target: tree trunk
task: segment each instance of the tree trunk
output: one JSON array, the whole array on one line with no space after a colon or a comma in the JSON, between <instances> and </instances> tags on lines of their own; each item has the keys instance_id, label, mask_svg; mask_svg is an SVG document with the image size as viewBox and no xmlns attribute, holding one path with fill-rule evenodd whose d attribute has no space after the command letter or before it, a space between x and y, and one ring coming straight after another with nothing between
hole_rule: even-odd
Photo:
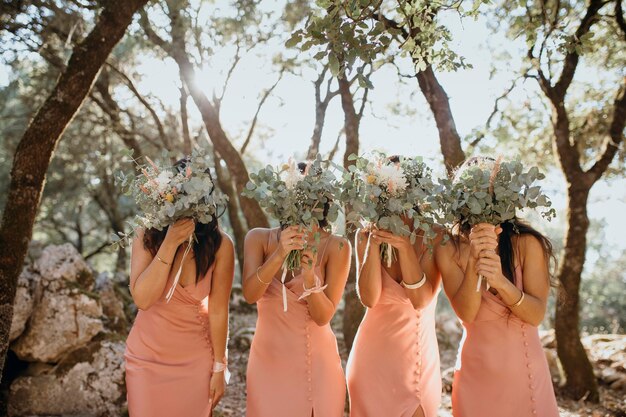
<instances>
[{"instance_id":1,"label":"tree trunk","mask_svg":"<svg viewBox=\"0 0 626 417\"><path fill-rule=\"evenodd\" d=\"M568 191L568 215L564 249L561 255L558 276L561 285L559 289L560 300L556 307L555 327L558 355L564 370L567 380L565 389L569 395L576 399L580 399L584 397L589 401L598 402L599 398L597 383L591 364L580 340L579 327L579 290L582 272L585 260L586 246L586 235L590 224L587 212L587 203L590 187L578 184L570 184Z\"/></svg>"},{"instance_id":2,"label":"tree trunk","mask_svg":"<svg viewBox=\"0 0 626 417\"><path fill-rule=\"evenodd\" d=\"M244 226L239 215L239 207L234 185L229 175L221 166L221 159L217 152L214 152L214 161L218 185L222 192L228 196L228 200L227 204L229 221L233 230L233 236L240 272L243 273L244 251L243 253L245 237L248 231Z\"/></svg>"},{"instance_id":3,"label":"tree trunk","mask_svg":"<svg viewBox=\"0 0 626 417\"><path fill-rule=\"evenodd\" d=\"M38 210L47 170L55 148L64 131L80 107L92 86L102 66L113 48L123 36L135 12L147 3L147 0L107 1L96 24L90 34L74 48L66 69L60 77L55 87L27 128L15 152L6 206L4 210L0 232L0 373L1 373L8 348L9 333L13 314L13 305L16 292L17 279L21 271L31 237L35 218Z\"/></svg>"},{"instance_id":4,"label":"tree trunk","mask_svg":"<svg viewBox=\"0 0 626 417\"><path fill-rule=\"evenodd\" d=\"M437 79L432 67L428 66L425 70L416 74L419 86L430 107L435 120L439 135L441 151L444 158L444 162L448 175L452 176L455 169L463 163L465 159L465 154L461 145L461 140L457 130L450 106L449 99L445 91Z\"/></svg>"},{"instance_id":5,"label":"tree trunk","mask_svg":"<svg viewBox=\"0 0 626 417\"><path fill-rule=\"evenodd\" d=\"M191 155L192 151L192 146L190 134L189 130L188 115L187 106L188 96L187 89L182 78L182 73L181 75L180 99L181 121L182 126L183 146L183 151L184 155Z\"/></svg>"},{"instance_id":6,"label":"tree trunk","mask_svg":"<svg viewBox=\"0 0 626 417\"><path fill-rule=\"evenodd\" d=\"M352 154L358 154L359 148L359 119L354 106L354 102L352 94L350 90L350 84L345 74L338 79L341 102L344 114L344 128L346 139L346 147L344 157L344 169L355 163L347 158ZM343 329L344 341L348 350L352 347L353 341L365 311L363 306L358 298L356 290L356 267L354 259L352 259L349 275L345 291L345 301L343 321ZM347 237L350 242L354 241L354 232L346 228ZM349 207L345 207L347 213L350 209Z\"/></svg>"},{"instance_id":7,"label":"tree trunk","mask_svg":"<svg viewBox=\"0 0 626 417\"><path fill-rule=\"evenodd\" d=\"M343 74L338 80L341 103L344 114L344 131L346 138L346 147L343 164L346 168L354 162L347 160L351 154L358 154L359 146L359 118L354 106L354 102L352 94L350 90L350 84L345 74Z\"/></svg>"},{"instance_id":8,"label":"tree trunk","mask_svg":"<svg viewBox=\"0 0 626 417\"><path fill-rule=\"evenodd\" d=\"M455 169L463 163L466 157L461 144L461 140L457 130L447 94L439 82L430 64L424 70L416 73L416 77L418 82L419 87L428 103L435 120L439 135L441 151L444 158L444 162L448 175L452 176ZM405 41L409 38L411 33L415 34L420 29L417 27L400 27L397 22L387 18L382 18L386 25L400 31ZM417 64L416 59L413 63Z\"/></svg>"},{"instance_id":9,"label":"tree trunk","mask_svg":"<svg viewBox=\"0 0 626 417\"><path fill-rule=\"evenodd\" d=\"M307 160L313 160L319 152L319 149L321 141L325 119L328 103L324 102L319 102L316 107L315 116L315 123L310 145L307 154Z\"/></svg>"},{"instance_id":10,"label":"tree trunk","mask_svg":"<svg viewBox=\"0 0 626 417\"><path fill-rule=\"evenodd\" d=\"M233 145L227 136L222 127L217 110L195 81L195 70L185 48L185 24L178 2L168 1L168 12L171 22L171 43L166 42L153 31L145 15L142 15L142 25L149 39L161 48L174 59L178 66L183 80L190 94L200 113L210 139L215 149L224 160L234 181L240 206L249 229L257 227L269 227L269 223L265 214L256 200L241 196L241 193L244 189L249 179L248 171L239 152Z\"/></svg>"}]
</instances>

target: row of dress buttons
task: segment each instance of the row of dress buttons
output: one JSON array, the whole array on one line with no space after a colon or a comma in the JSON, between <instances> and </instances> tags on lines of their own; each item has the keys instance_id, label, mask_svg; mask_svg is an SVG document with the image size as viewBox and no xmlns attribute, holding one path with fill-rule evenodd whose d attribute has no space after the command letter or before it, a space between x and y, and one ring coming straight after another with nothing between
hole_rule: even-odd
<instances>
[{"instance_id":1,"label":"row of dress buttons","mask_svg":"<svg viewBox=\"0 0 626 417\"><path fill-rule=\"evenodd\" d=\"M419 398L420 394L420 390L419 385L420 387L421 373L421 358L420 335L421 331L420 327L421 319L421 315L419 311L416 314L416 332L415 336L416 338L415 343L416 353L415 376L416 393Z\"/></svg>"},{"instance_id":2,"label":"row of dress buttons","mask_svg":"<svg viewBox=\"0 0 626 417\"><path fill-rule=\"evenodd\" d=\"M209 332L209 324L208 317L200 312L203 306L204 305L200 302L198 305L197 313L197 317L199 321L201 324L203 331L203 335L209 347L212 348L211 339L210 341Z\"/></svg>"},{"instance_id":3,"label":"row of dress buttons","mask_svg":"<svg viewBox=\"0 0 626 417\"><path fill-rule=\"evenodd\" d=\"M532 414L537 416L537 411L535 408L536 404L536 400L534 390L535 387L533 383L533 378L532 369L530 361L530 356L528 350L529 344L526 339L527 334L526 333L526 324L522 323L521 326L523 343L524 347L524 354L526 361L526 365L528 372L530 395L531 402L532 406Z\"/></svg>"}]
</instances>

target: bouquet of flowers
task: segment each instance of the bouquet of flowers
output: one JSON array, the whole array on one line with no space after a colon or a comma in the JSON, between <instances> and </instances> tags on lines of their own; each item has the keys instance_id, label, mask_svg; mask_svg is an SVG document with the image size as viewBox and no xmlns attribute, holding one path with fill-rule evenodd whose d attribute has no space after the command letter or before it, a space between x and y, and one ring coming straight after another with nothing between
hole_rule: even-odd
<instances>
[{"instance_id":1,"label":"bouquet of flowers","mask_svg":"<svg viewBox=\"0 0 626 417\"><path fill-rule=\"evenodd\" d=\"M505 161L482 157L470 158L460 169L452 182L448 182L446 192L439 194L447 215L446 222L451 228L455 223L466 224L473 226L480 223L486 223L497 225L514 219L518 209L541 209L541 215L550 221L556 214L548 197L542 192L541 187L533 183L546 177L534 166L525 171L521 163L517 161ZM480 290L482 279L480 275L476 291Z\"/></svg>"},{"instance_id":2,"label":"bouquet of flowers","mask_svg":"<svg viewBox=\"0 0 626 417\"><path fill-rule=\"evenodd\" d=\"M343 176L343 185L342 200L348 207L346 218L348 224L354 227L373 226L403 236L410 236L411 242L415 242L418 232L423 230L425 239L432 238L435 233L432 227L433 221L431 212L432 204L438 204L432 197L435 189L430 170L419 158L405 158L399 157L395 160L390 159L383 153L377 153L370 159L353 155L349 158L355 162ZM391 265L396 256L394 249L383 243L381 247L381 257L387 266ZM404 223L408 219L412 227ZM366 247L369 248L369 238Z\"/></svg>"},{"instance_id":3,"label":"bouquet of flowers","mask_svg":"<svg viewBox=\"0 0 626 417\"><path fill-rule=\"evenodd\" d=\"M308 163L305 170L301 171L297 164L292 160L278 168L269 165L255 173L250 174L250 180L242 194L247 197L256 199L269 215L278 221L281 227L298 225L310 230L313 225L318 225L324 218L328 223L333 222L337 219L340 205L336 202L340 194L339 182L333 171L341 168L329 161L323 161L318 154L316 159ZM284 261L282 280L284 297L285 293L284 282L287 271L293 271L300 268L301 264L302 251L292 250ZM319 234L315 233L315 239L319 241ZM324 206L328 205L326 214Z\"/></svg>"},{"instance_id":4,"label":"bouquet of flowers","mask_svg":"<svg viewBox=\"0 0 626 417\"><path fill-rule=\"evenodd\" d=\"M227 200L226 196L216 190L210 172L210 165L208 160L202 153L195 152L189 158L182 163L173 166L169 163L155 163L149 158L145 156L146 164L139 164L135 159L136 173L127 174L121 171L117 176L117 180L121 187L125 190L125 194L133 197L140 212L129 222L133 230L128 234L121 232L112 236L114 245L123 245L132 238L137 228L162 230L168 226L183 218L192 218L197 222L207 224L224 211ZM173 286L167 296L168 302L171 297L176 286L182 270L182 261L181 266L175 278ZM183 256L183 260L190 250L195 237L192 235Z\"/></svg>"}]
</instances>

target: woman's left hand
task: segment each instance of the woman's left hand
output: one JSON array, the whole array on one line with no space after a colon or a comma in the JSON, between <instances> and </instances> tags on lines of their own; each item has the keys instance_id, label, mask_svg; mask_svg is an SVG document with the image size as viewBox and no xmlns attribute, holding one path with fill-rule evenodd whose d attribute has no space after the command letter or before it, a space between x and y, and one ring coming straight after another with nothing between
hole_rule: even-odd
<instances>
[{"instance_id":1,"label":"woman's left hand","mask_svg":"<svg viewBox=\"0 0 626 417\"><path fill-rule=\"evenodd\" d=\"M406 236L402 236L396 235L390 232L385 230L377 229L372 232L372 239L379 243L386 243L400 252L409 250L413 250L413 245L410 240L410 237Z\"/></svg>"},{"instance_id":2,"label":"woman's left hand","mask_svg":"<svg viewBox=\"0 0 626 417\"><path fill-rule=\"evenodd\" d=\"M497 290L501 288L508 283L508 279L502 274L501 260L499 256L495 251L489 250L483 250L481 253L476 265L477 272L484 277L490 286Z\"/></svg>"},{"instance_id":3,"label":"woman's left hand","mask_svg":"<svg viewBox=\"0 0 626 417\"><path fill-rule=\"evenodd\" d=\"M220 372L213 372L210 382L210 387L209 391L211 406L212 409L214 409L221 399L224 394L225 390L225 376L224 371Z\"/></svg>"}]
</instances>

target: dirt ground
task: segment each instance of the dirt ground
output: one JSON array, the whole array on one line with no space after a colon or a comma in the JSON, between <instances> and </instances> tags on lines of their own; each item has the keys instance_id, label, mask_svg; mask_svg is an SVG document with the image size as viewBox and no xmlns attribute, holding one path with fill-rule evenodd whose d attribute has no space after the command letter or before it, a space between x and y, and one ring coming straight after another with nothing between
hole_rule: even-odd
<instances>
[{"instance_id":1,"label":"dirt ground","mask_svg":"<svg viewBox=\"0 0 626 417\"><path fill-rule=\"evenodd\" d=\"M231 381L226 393L215 413L215 417L245 417L245 372L247 364L249 345L253 336L256 319L256 314L253 308L245 306L232 315L229 353L230 359ZM558 396L559 409L562 417L626 417L626 393L601 386L601 396L602 400L600 404L592 404L569 400ZM449 347L444 343L440 343L442 370L444 377L444 394L442 400L442 406L439 412L438 417L452 417L450 397L451 370L457 353L453 347ZM340 316L333 320L333 327L337 336L341 355L345 365L347 354L340 329Z\"/></svg>"}]
</instances>

